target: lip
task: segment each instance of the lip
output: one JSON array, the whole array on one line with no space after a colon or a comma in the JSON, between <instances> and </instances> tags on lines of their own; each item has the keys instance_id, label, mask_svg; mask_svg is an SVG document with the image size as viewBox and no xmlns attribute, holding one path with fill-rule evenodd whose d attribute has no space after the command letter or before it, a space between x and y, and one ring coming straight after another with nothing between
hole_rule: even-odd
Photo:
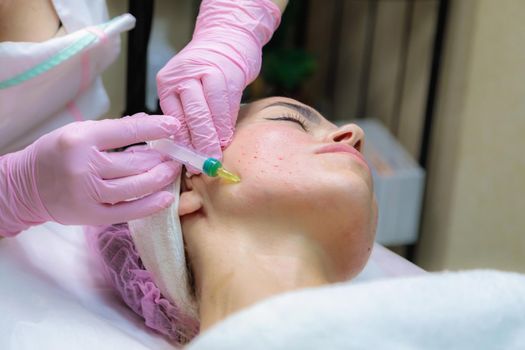
<instances>
[{"instance_id":1,"label":"lip","mask_svg":"<svg viewBox=\"0 0 525 350\"><path fill-rule=\"evenodd\" d=\"M337 144L333 143L335 144L330 144L322 147L315 152L316 154L333 153L348 153L352 155L356 158L368 168L368 164L367 164L365 159L361 153L358 150L351 146L346 144L341 143Z\"/></svg>"}]
</instances>

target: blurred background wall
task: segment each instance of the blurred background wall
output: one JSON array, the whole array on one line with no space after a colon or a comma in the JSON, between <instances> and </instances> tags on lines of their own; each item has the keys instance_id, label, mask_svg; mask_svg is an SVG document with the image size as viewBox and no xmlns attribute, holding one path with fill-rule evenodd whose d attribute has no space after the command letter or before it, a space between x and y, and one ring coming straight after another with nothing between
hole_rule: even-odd
<instances>
[{"instance_id":1,"label":"blurred background wall","mask_svg":"<svg viewBox=\"0 0 525 350\"><path fill-rule=\"evenodd\" d=\"M261 77L246 90L246 99L278 94L296 98L315 107L328 118L336 122L362 118L377 118L383 123L411 155L425 167L427 178L418 243L413 247L395 247L401 254L406 253L414 258L416 263L429 270L472 268L481 267L525 271L525 136L525 0L449 0L442 32L442 51L436 52L436 31L445 0L291 0L280 28L265 49ZM167 32L163 37L172 49L179 50L190 40L199 1L185 0L156 0L152 36ZM119 117L125 109L126 37L120 59L103 76L112 101L110 116ZM128 11L128 0L107 0L112 16ZM428 137L424 137L425 119L430 113L432 122ZM435 81L430 81L437 58L439 65Z\"/></svg>"},{"instance_id":2,"label":"blurred background wall","mask_svg":"<svg viewBox=\"0 0 525 350\"><path fill-rule=\"evenodd\" d=\"M428 269L491 267L525 272L525 140L525 20L525 2L520 0L463 0L451 2L450 16L433 133L420 246L416 261Z\"/></svg>"},{"instance_id":3,"label":"blurred background wall","mask_svg":"<svg viewBox=\"0 0 525 350\"><path fill-rule=\"evenodd\" d=\"M154 16L151 37L159 38L163 39L158 41L166 41L169 48L176 51L181 50L190 39L192 34L199 2L192 0L145 0L154 2ZM110 96L111 102L111 107L108 115L112 117L120 117L125 109L125 105L127 50L127 35L121 35L122 47L121 54L116 62L107 70L103 76L104 83ZM106 0L108 7L110 18L128 12L129 4L129 0Z\"/></svg>"}]
</instances>

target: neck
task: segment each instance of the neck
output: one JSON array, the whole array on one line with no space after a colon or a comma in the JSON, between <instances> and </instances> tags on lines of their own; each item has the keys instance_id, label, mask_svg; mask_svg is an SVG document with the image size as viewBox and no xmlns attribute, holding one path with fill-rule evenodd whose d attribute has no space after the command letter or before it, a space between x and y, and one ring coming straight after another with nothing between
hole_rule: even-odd
<instances>
[{"instance_id":1,"label":"neck","mask_svg":"<svg viewBox=\"0 0 525 350\"><path fill-rule=\"evenodd\" d=\"M206 247L218 247L212 251L208 248L194 264L194 270L202 332L208 328L233 313L271 296L296 289L317 286L329 283L331 279L321 254L314 244L304 239L305 235L273 231L270 235L267 228L264 232L254 232L253 225L249 232L241 230L234 232L214 232L213 236L221 239L211 246L209 241Z\"/></svg>"}]
</instances>

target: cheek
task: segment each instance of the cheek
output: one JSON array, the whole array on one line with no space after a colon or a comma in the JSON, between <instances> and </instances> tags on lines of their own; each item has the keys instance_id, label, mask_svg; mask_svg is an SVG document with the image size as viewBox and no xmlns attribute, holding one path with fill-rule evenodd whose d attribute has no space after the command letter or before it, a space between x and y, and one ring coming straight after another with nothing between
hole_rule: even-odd
<instances>
[{"instance_id":1,"label":"cheek","mask_svg":"<svg viewBox=\"0 0 525 350\"><path fill-rule=\"evenodd\" d=\"M305 154L304 149L311 140L310 136L290 128L282 127L278 128L271 124L252 128L246 128L237 132L233 143L224 153L225 165L238 172L244 184L254 185L260 187L264 183L270 182L274 187L281 183L290 183L292 178L297 182L296 176L304 173L304 159L300 158L301 154Z\"/></svg>"},{"instance_id":2,"label":"cheek","mask_svg":"<svg viewBox=\"0 0 525 350\"><path fill-rule=\"evenodd\" d=\"M247 211L254 208L273 214L279 209L290 213L290 209L299 214L316 212L324 214L333 222L342 223L354 206L358 208L370 200L370 189L365 178L354 170L355 166L342 165L347 170L342 170L340 163L334 163L334 158L318 157L311 152L317 144L309 134L287 127L280 127L272 123L266 125L261 124L238 129L232 144L224 151L224 164L226 168L240 175L242 183L232 186L221 186L221 194L235 203L242 203L242 208L237 209Z\"/></svg>"},{"instance_id":3,"label":"cheek","mask_svg":"<svg viewBox=\"0 0 525 350\"><path fill-rule=\"evenodd\" d=\"M265 125L258 124L256 128L245 127L237 131L233 142L224 152L224 164L226 168L238 174L241 178L241 183L234 186L222 186L227 193L223 193L229 200L242 203L241 207L231 209L247 212L255 207L259 214L275 215L278 211L297 205L294 201L304 193L310 190L309 179L309 174L304 168L308 162L306 148L312 145L312 136L288 127L277 127L273 124Z\"/></svg>"}]
</instances>

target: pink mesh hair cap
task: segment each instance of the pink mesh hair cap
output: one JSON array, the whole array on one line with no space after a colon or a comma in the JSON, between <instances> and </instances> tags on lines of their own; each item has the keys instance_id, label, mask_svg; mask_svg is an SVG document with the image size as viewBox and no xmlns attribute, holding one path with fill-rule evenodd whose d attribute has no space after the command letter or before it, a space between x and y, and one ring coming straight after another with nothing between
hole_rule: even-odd
<instances>
[{"instance_id":1,"label":"pink mesh hair cap","mask_svg":"<svg viewBox=\"0 0 525 350\"><path fill-rule=\"evenodd\" d=\"M199 322L196 306L190 286L184 254L184 246L178 214L178 199L180 179L171 187L176 199L171 207L150 217L124 224L86 229L88 244L92 252L98 256L107 278L123 300L134 312L143 317L147 326L167 336L178 345L184 345L199 333Z\"/></svg>"}]
</instances>

